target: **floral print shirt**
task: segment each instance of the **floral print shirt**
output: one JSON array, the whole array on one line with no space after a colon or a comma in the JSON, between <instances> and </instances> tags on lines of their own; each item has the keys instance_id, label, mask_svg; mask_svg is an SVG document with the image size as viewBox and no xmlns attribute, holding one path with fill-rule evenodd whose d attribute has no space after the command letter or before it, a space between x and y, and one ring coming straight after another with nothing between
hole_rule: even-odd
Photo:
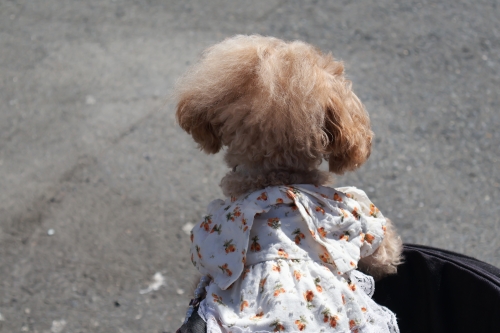
<instances>
[{"instance_id":1,"label":"floral print shirt","mask_svg":"<svg viewBox=\"0 0 500 333\"><path fill-rule=\"evenodd\" d=\"M355 270L360 258L372 254L379 246L384 236L386 220L380 212L370 201L364 192L353 187L340 188L318 187L311 185L295 185L269 187L243 196L214 201L209 205L208 213L191 231L191 260L200 272L211 277L213 282L207 287L207 296L200 306L199 314L207 321L207 332L320 332L399 332L393 313L372 301L374 279Z\"/></svg>"}]
</instances>

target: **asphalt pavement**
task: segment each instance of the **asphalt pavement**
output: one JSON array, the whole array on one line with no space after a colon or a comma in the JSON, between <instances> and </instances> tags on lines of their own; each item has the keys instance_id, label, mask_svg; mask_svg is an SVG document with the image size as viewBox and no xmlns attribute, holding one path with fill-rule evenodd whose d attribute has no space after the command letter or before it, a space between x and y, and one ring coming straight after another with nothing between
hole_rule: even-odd
<instances>
[{"instance_id":1,"label":"asphalt pavement","mask_svg":"<svg viewBox=\"0 0 500 333\"><path fill-rule=\"evenodd\" d=\"M189 260L189 226L197 222L210 201L222 195L217 183L227 171L220 156L205 156L175 122L173 101L168 98L176 79L197 59L204 48L232 35L255 33L308 42L344 61L355 90L369 112L376 137L371 158L359 171L336 178L337 186L351 185L364 189L381 211L395 223L405 242L423 244L456 251L500 267L500 91L500 9L496 0L267 1L52 0L4 0L0 2L0 332L76 333L175 332L183 319L196 274Z\"/></svg>"}]
</instances>

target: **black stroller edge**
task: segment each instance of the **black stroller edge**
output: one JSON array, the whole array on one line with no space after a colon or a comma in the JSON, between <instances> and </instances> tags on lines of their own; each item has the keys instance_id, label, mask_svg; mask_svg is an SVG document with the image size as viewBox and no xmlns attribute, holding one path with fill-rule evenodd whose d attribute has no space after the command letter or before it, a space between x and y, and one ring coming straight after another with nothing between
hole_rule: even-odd
<instances>
[{"instance_id":1,"label":"black stroller edge","mask_svg":"<svg viewBox=\"0 0 500 333\"><path fill-rule=\"evenodd\" d=\"M470 257L449 251L418 245L409 244L404 246L405 263L398 267L398 274L387 277L376 283L374 299L377 303L387 307L396 313L401 333L421 333L500 332L500 269Z\"/></svg>"},{"instance_id":2,"label":"black stroller edge","mask_svg":"<svg viewBox=\"0 0 500 333\"><path fill-rule=\"evenodd\" d=\"M191 316L188 321L179 328L176 332L177 333L205 333L206 331L206 324L204 320L199 316L197 312L197 307L196 309Z\"/></svg>"},{"instance_id":3,"label":"black stroller edge","mask_svg":"<svg viewBox=\"0 0 500 333\"><path fill-rule=\"evenodd\" d=\"M406 261L398 267L398 274L387 277L376 283L374 300L378 303L387 307L396 313L401 333L423 333L500 332L500 269L470 257L449 251L420 245L405 244L403 253ZM181 333L206 333L206 325L202 318L195 311L187 323L176 332Z\"/></svg>"},{"instance_id":4,"label":"black stroller edge","mask_svg":"<svg viewBox=\"0 0 500 333\"><path fill-rule=\"evenodd\" d=\"M471 272L491 281L495 285L500 285L500 269L491 265L468 256L441 249L426 246L410 244L404 244L405 249L412 249L441 259L446 261L447 260L463 268L471 271Z\"/></svg>"}]
</instances>

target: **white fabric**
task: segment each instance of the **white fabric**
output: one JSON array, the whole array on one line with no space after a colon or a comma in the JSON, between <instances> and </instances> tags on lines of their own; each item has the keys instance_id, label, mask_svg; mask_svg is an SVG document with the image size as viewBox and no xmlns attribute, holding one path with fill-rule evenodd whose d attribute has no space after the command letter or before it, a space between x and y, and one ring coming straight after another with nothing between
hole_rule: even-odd
<instances>
[{"instance_id":1,"label":"white fabric","mask_svg":"<svg viewBox=\"0 0 500 333\"><path fill-rule=\"evenodd\" d=\"M371 254L381 243L385 230L385 218L369 200L364 192L353 187L336 189L309 185L274 186L241 197L214 201L209 205L208 214L192 230L191 259L199 271L212 277L214 281L206 288L207 296L200 306L199 313L206 321L208 333L287 332L399 332L393 313L371 300L374 289L373 279L355 270L360 258Z\"/></svg>"}]
</instances>

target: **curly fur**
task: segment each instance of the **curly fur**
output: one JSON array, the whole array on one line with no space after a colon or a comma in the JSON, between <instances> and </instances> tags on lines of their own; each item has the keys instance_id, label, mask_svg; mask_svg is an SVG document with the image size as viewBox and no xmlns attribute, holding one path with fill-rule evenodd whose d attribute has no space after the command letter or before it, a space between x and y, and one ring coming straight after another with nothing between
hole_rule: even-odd
<instances>
[{"instance_id":1,"label":"curly fur","mask_svg":"<svg viewBox=\"0 0 500 333\"><path fill-rule=\"evenodd\" d=\"M397 273L397 265L403 263L403 258L401 254L403 249L401 238L398 235L392 223L388 218L387 220L386 228L386 233L382 243L372 255L362 258L359 262L359 270L373 276L376 281L387 275Z\"/></svg>"},{"instance_id":2,"label":"curly fur","mask_svg":"<svg viewBox=\"0 0 500 333\"><path fill-rule=\"evenodd\" d=\"M221 185L223 192L226 196L238 196L246 193L264 188L268 186L274 186L286 184L312 184L318 186L332 181L329 173L317 170L306 171L274 170L265 173L246 170L240 166L237 169L225 175L221 181Z\"/></svg>"},{"instance_id":3,"label":"curly fur","mask_svg":"<svg viewBox=\"0 0 500 333\"><path fill-rule=\"evenodd\" d=\"M330 181L330 174L317 170L323 158L328 160L329 171L338 174L357 169L366 161L371 152L372 134L369 118L362 104L352 90L352 84L344 75L343 63L334 59L331 54L325 54L310 45L299 41L287 42L275 38L256 35L248 36L239 35L225 40L205 50L201 58L176 85L176 96L178 101L176 116L181 127L193 137L203 151L214 154L225 148L225 162L232 170L220 182L225 195L235 196L267 186L300 183L321 185ZM396 265L399 259L393 251L380 251L373 264L382 263L388 260Z\"/></svg>"}]
</instances>

